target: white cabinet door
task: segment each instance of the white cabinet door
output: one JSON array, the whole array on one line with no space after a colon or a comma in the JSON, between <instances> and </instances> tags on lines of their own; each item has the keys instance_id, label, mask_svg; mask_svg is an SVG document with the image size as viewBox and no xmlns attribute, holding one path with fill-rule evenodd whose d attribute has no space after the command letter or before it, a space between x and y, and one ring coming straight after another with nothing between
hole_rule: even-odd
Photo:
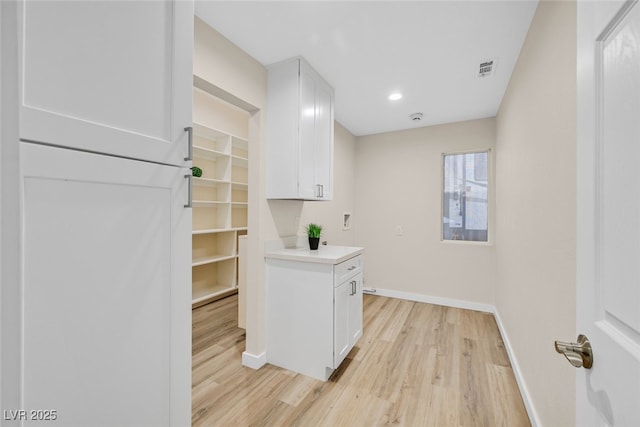
<instances>
[{"instance_id":1,"label":"white cabinet door","mask_svg":"<svg viewBox=\"0 0 640 427\"><path fill-rule=\"evenodd\" d=\"M333 142L334 138L333 89L320 82L316 86L315 135L314 153L315 165L314 171L315 177L315 185L320 186L316 194L320 200L332 200L333 196L332 188L333 186Z\"/></svg>"},{"instance_id":2,"label":"white cabinet door","mask_svg":"<svg viewBox=\"0 0 640 427\"><path fill-rule=\"evenodd\" d=\"M362 277L361 273L345 281L335 288L334 299L334 368L337 368L351 350L362 334L363 312Z\"/></svg>"},{"instance_id":3,"label":"white cabinet door","mask_svg":"<svg viewBox=\"0 0 640 427\"><path fill-rule=\"evenodd\" d=\"M21 401L19 409L57 410L57 424L67 426L185 426L190 424L191 360L190 248L191 210L183 208L188 196L186 169L21 142L21 218L23 234L22 261L23 274L17 306L21 312L20 347L2 350L19 353L21 385L16 384Z\"/></svg>"},{"instance_id":4,"label":"white cabinet door","mask_svg":"<svg viewBox=\"0 0 640 427\"><path fill-rule=\"evenodd\" d=\"M331 200L333 193L332 185L334 124L334 91L309 64L301 58L294 58L269 67L268 83L269 87L268 166L267 198L275 199Z\"/></svg>"},{"instance_id":5,"label":"white cabinet door","mask_svg":"<svg viewBox=\"0 0 640 427\"><path fill-rule=\"evenodd\" d=\"M184 129L191 125L193 18L193 4L188 1L24 1L19 4L19 49L20 139L168 164L183 165L188 154L188 136Z\"/></svg>"},{"instance_id":6,"label":"white cabinet door","mask_svg":"<svg viewBox=\"0 0 640 427\"><path fill-rule=\"evenodd\" d=\"M362 274L359 274L349 280L351 290L351 284L353 284L353 290L349 298L349 324L348 328L349 332L349 336L350 348L352 348L362 335L363 319L363 301Z\"/></svg>"},{"instance_id":7,"label":"white cabinet door","mask_svg":"<svg viewBox=\"0 0 640 427\"><path fill-rule=\"evenodd\" d=\"M316 161L315 156L316 134L316 85L315 76L309 73L307 68L300 66L300 91L299 146L298 183L298 197L305 199L316 199L315 165Z\"/></svg>"},{"instance_id":8,"label":"white cabinet door","mask_svg":"<svg viewBox=\"0 0 640 427\"><path fill-rule=\"evenodd\" d=\"M337 368L349 352L351 348L350 344L349 319L351 285L349 281L345 281L334 289L334 363L333 368Z\"/></svg>"}]
</instances>

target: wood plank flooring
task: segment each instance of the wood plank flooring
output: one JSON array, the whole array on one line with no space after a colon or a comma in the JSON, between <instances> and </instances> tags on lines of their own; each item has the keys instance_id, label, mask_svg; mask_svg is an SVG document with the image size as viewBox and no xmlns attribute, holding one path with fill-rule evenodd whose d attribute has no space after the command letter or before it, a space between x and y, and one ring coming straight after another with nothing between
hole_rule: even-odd
<instances>
[{"instance_id":1,"label":"wood plank flooring","mask_svg":"<svg viewBox=\"0 0 640 427\"><path fill-rule=\"evenodd\" d=\"M386 426L530 426L495 320L491 314L369 295L364 295L364 335L329 381L325 383L271 365L255 370L241 366L241 355L244 350L245 331L237 327L237 296L232 296L193 310L193 385L192 426Z\"/></svg>"}]
</instances>

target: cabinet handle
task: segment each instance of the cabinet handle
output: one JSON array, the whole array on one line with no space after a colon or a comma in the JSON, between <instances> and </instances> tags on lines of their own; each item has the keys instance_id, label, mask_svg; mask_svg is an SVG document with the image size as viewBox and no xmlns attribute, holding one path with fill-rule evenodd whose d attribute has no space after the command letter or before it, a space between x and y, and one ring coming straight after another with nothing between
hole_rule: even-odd
<instances>
[{"instance_id":1,"label":"cabinet handle","mask_svg":"<svg viewBox=\"0 0 640 427\"><path fill-rule=\"evenodd\" d=\"M351 271L357 268L358 267L354 265L354 266L349 267L348 270L349 271Z\"/></svg>"},{"instance_id":2,"label":"cabinet handle","mask_svg":"<svg viewBox=\"0 0 640 427\"><path fill-rule=\"evenodd\" d=\"M319 198L323 198L323 185L317 184L319 185L316 185L317 192L316 196Z\"/></svg>"},{"instance_id":3,"label":"cabinet handle","mask_svg":"<svg viewBox=\"0 0 640 427\"><path fill-rule=\"evenodd\" d=\"M187 204L184 205L185 208L191 208L193 207L192 202L192 174L185 174L183 177L188 179L188 200Z\"/></svg>"},{"instance_id":4,"label":"cabinet handle","mask_svg":"<svg viewBox=\"0 0 640 427\"><path fill-rule=\"evenodd\" d=\"M351 286L351 296L355 295L357 293L357 289L356 288L357 283L356 281L352 281L350 282Z\"/></svg>"},{"instance_id":5,"label":"cabinet handle","mask_svg":"<svg viewBox=\"0 0 640 427\"><path fill-rule=\"evenodd\" d=\"M184 158L185 161L192 161L193 159L193 127L189 126L184 128L184 129L188 134L188 153L187 157Z\"/></svg>"}]
</instances>

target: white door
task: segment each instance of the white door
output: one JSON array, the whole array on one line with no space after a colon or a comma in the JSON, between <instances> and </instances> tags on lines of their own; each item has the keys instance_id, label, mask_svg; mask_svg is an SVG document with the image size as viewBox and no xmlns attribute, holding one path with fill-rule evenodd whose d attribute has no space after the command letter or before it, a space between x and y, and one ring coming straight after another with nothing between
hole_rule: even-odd
<instances>
[{"instance_id":1,"label":"white door","mask_svg":"<svg viewBox=\"0 0 640 427\"><path fill-rule=\"evenodd\" d=\"M192 53L193 39L193 3L184 0L166 1L26 1L19 3L18 19L20 110L20 139L169 164L184 165L188 152L188 137L185 128L191 126Z\"/></svg>"},{"instance_id":2,"label":"white door","mask_svg":"<svg viewBox=\"0 0 640 427\"><path fill-rule=\"evenodd\" d=\"M577 377L577 405L576 425L581 426L640 426L640 288L640 178L638 164L640 157L640 6L634 1L625 3L617 1L597 2L578 2L578 136L577 277L578 282L577 305L577 330L589 338L593 351L593 365L591 369L579 369Z\"/></svg>"},{"instance_id":3,"label":"white door","mask_svg":"<svg viewBox=\"0 0 640 427\"><path fill-rule=\"evenodd\" d=\"M42 417L55 418L57 425L85 427L90 426L150 427L190 425L191 335L190 242L187 237L191 229L191 209L184 208L188 195L186 169L21 142L21 218L23 234L22 281L20 289L19 347L3 351L19 352L21 384L14 386L20 400L19 407L2 407L7 410L25 411L4 413L4 420L21 419L28 425L42 425Z\"/></svg>"}]
</instances>

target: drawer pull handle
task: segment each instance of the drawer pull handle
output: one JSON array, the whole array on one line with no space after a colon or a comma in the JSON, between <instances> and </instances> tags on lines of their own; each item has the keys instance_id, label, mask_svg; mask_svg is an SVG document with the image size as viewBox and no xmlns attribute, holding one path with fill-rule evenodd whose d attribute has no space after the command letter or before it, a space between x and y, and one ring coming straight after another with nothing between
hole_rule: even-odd
<instances>
[{"instance_id":1,"label":"drawer pull handle","mask_svg":"<svg viewBox=\"0 0 640 427\"><path fill-rule=\"evenodd\" d=\"M349 271L351 271L357 268L358 267L354 265L354 266L349 267L348 270Z\"/></svg>"}]
</instances>

